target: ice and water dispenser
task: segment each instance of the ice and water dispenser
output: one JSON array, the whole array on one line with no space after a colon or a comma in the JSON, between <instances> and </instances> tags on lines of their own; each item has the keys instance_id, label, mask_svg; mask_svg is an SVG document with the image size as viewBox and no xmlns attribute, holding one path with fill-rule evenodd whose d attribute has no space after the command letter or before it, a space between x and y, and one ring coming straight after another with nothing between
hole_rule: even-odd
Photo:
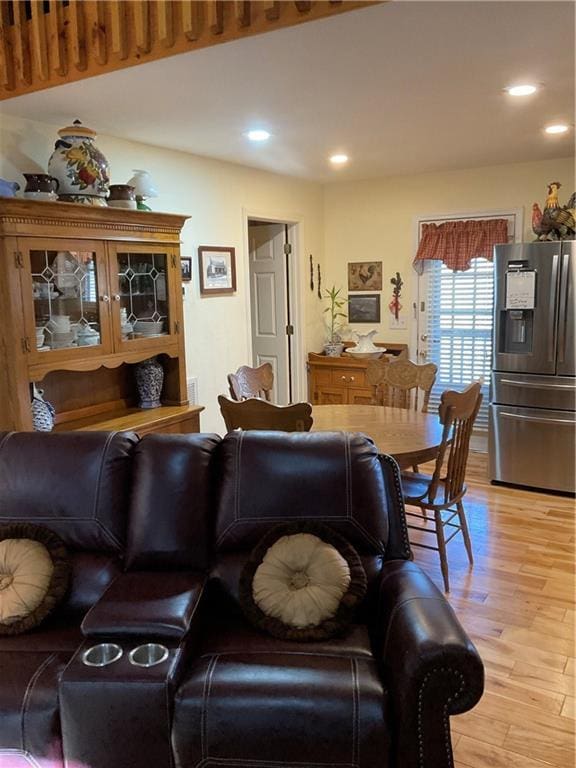
<instances>
[{"instance_id":1,"label":"ice and water dispenser","mask_svg":"<svg viewBox=\"0 0 576 768\"><path fill-rule=\"evenodd\" d=\"M499 308L500 315L498 324L497 353L504 354L531 354L533 350L534 326L534 320L536 301L536 270L530 269L527 261L509 261L507 267L505 275L505 298L504 305Z\"/></svg>"}]
</instances>

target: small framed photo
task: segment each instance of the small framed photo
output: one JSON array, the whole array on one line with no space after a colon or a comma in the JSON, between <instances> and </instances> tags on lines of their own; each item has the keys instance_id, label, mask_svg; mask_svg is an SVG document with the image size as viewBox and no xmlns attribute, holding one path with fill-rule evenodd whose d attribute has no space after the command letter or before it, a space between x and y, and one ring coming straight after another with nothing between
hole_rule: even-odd
<instances>
[{"instance_id":1,"label":"small framed photo","mask_svg":"<svg viewBox=\"0 0 576 768\"><path fill-rule=\"evenodd\" d=\"M380 294L366 294L362 295L348 296L348 323L380 323Z\"/></svg>"},{"instance_id":2,"label":"small framed photo","mask_svg":"<svg viewBox=\"0 0 576 768\"><path fill-rule=\"evenodd\" d=\"M354 262L348 263L348 291L382 291L382 261L371 261L369 262Z\"/></svg>"},{"instance_id":3,"label":"small framed photo","mask_svg":"<svg viewBox=\"0 0 576 768\"><path fill-rule=\"evenodd\" d=\"M181 278L183 282L191 281L192 277L192 257L181 257Z\"/></svg>"},{"instance_id":4,"label":"small framed photo","mask_svg":"<svg viewBox=\"0 0 576 768\"><path fill-rule=\"evenodd\" d=\"M218 295L235 293L236 287L235 249L230 247L200 246L198 250L200 286L200 295Z\"/></svg>"}]
</instances>

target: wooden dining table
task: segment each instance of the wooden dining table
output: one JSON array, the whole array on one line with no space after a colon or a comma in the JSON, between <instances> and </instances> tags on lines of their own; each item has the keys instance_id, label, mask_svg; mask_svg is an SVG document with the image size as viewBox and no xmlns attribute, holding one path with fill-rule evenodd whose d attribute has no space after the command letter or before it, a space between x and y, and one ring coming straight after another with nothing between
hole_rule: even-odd
<instances>
[{"instance_id":1,"label":"wooden dining table","mask_svg":"<svg viewBox=\"0 0 576 768\"><path fill-rule=\"evenodd\" d=\"M438 415L399 408L365 405L313 405L312 415L313 419L312 431L335 431L360 432L371 438L377 446L379 452L393 455L402 470L432 460L436 457L441 443L443 428L439 421Z\"/></svg>"}]
</instances>

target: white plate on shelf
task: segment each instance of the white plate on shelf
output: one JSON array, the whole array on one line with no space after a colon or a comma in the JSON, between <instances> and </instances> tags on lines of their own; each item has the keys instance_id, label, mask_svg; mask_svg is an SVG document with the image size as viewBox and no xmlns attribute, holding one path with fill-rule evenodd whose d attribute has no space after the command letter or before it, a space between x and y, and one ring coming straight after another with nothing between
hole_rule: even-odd
<instances>
[{"instance_id":1,"label":"white plate on shelf","mask_svg":"<svg viewBox=\"0 0 576 768\"><path fill-rule=\"evenodd\" d=\"M51 347L46 345L37 349L37 351L41 352L50 351L51 349Z\"/></svg>"},{"instance_id":2,"label":"white plate on shelf","mask_svg":"<svg viewBox=\"0 0 576 768\"><path fill-rule=\"evenodd\" d=\"M169 334L165 332L161 333L153 333L134 332L130 335L135 338L155 338L159 337L168 336Z\"/></svg>"}]
</instances>

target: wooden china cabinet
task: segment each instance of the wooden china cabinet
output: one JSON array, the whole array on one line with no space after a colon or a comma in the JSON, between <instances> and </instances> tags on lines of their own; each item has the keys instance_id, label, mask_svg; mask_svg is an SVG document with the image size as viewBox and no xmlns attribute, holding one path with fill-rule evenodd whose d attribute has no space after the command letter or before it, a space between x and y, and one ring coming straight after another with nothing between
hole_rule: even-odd
<instances>
[{"instance_id":1,"label":"wooden china cabinet","mask_svg":"<svg viewBox=\"0 0 576 768\"><path fill-rule=\"evenodd\" d=\"M32 430L31 395L34 383L56 410L55 431L133 429L141 434L148 432L199 432L199 406L189 406L187 400L179 244L180 232L187 216L63 203L0 198L0 430ZM155 356L165 369L161 408L138 410L133 364Z\"/></svg>"},{"instance_id":2,"label":"wooden china cabinet","mask_svg":"<svg viewBox=\"0 0 576 768\"><path fill-rule=\"evenodd\" d=\"M345 354L338 357L331 357L323 354L309 353L308 358L309 399L312 404L356 404L360 405L373 404L373 390L366 378L366 371L369 359L359 359ZM387 355L395 358L407 357L409 347L405 344L385 343L376 343L376 346L385 347ZM351 346L353 342L347 342L345 346Z\"/></svg>"}]
</instances>

